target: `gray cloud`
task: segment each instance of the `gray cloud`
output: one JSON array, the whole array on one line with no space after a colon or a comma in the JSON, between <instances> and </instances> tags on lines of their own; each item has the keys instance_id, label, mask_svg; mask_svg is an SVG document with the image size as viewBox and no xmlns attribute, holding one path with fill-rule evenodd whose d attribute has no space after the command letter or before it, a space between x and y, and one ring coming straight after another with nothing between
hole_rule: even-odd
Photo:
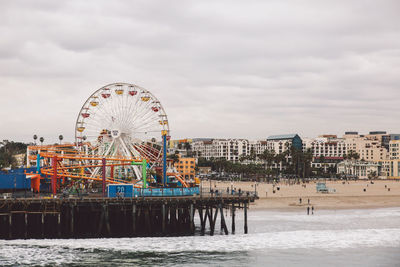
<instances>
[{"instance_id":1,"label":"gray cloud","mask_svg":"<svg viewBox=\"0 0 400 267\"><path fill-rule=\"evenodd\" d=\"M325 133L342 133L350 128L364 132L381 128L393 132L400 132L397 120L400 114L398 107L400 76L400 37L399 1L299 1L2 1L0 5L0 81L2 85L0 103L0 139L30 140L34 132L53 142L61 132L69 140L73 140L75 119L82 104L93 91L106 84L118 81L135 83L152 91L162 102L169 116L173 138L188 137L234 137L261 138L271 134L294 132L309 136Z\"/></svg>"}]
</instances>

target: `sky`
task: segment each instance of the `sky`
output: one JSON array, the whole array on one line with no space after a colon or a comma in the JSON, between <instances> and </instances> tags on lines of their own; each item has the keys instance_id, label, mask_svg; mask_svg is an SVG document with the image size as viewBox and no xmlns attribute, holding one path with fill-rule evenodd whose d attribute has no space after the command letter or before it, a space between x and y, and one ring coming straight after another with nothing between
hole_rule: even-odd
<instances>
[{"instance_id":1,"label":"sky","mask_svg":"<svg viewBox=\"0 0 400 267\"><path fill-rule=\"evenodd\" d=\"M149 90L160 100L168 115L172 139L194 137L265 139L269 135L292 133L313 137L323 134L342 134L346 131L358 131L362 133L377 130L385 130L391 133L400 133L399 114L400 86L400 1L396 0L349 0L323 1L319 0L235 1L192 1L188 0L176 1L130 1L69 1L37 0L33 1L1 0L0 7L0 140L31 141L34 134L45 137L45 142L55 142L59 134L63 134L66 141L74 141L76 119L82 105L93 92L106 84L124 82L136 84Z\"/></svg>"}]
</instances>

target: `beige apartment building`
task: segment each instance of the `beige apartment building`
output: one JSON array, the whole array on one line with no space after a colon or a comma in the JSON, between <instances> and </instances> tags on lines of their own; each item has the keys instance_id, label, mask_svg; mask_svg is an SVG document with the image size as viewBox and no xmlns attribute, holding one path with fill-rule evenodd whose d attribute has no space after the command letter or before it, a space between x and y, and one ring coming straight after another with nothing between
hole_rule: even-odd
<instances>
[{"instance_id":1,"label":"beige apartment building","mask_svg":"<svg viewBox=\"0 0 400 267\"><path fill-rule=\"evenodd\" d=\"M400 140L391 140L389 143L389 151L388 153L389 159L378 162L380 163L382 167L381 171L381 175L386 177L389 179L400 179Z\"/></svg>"},{"instance_id":2,"label":"beige apartment building","mask_svg":"<svg viewBox=\"0 0 400 267\"><path fill-rule=\"evenodd\" d=\"M385 146L384 146L382 138L383 138L384 134L380 133L381 134L369 134L364 136L353 133L346 133L343 137L346 148L346 152L349 153L351 150L359 154L361 160L378 162L379 161L386 161L389 157L388 152Z\"/></svg>"}]
</instances>

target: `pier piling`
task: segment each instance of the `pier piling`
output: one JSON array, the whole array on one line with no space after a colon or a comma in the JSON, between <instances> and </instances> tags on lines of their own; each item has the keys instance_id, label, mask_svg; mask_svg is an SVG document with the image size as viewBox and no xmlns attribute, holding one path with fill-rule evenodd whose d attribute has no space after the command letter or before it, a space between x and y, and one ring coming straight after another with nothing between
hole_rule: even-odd
<instances>
[{"instance_id":1,"label":"pier piling","mask_svg":"<svg viewBox=\"0 0 400 267\"><path fill-rule=\"evenodd\" d=\"M248 232L247 217L247 204L245 201L244 206L244 234L247 234Z\"/></svg>"}]
</instances>

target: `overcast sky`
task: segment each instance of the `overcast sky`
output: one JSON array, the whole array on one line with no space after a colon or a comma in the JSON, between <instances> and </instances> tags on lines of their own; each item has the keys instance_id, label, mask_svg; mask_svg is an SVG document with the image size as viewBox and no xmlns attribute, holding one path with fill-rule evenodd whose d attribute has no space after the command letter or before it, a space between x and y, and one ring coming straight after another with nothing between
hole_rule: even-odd
<instances>
[{"instance_id":1,"label":"overcast sky","mask_svg":"<svg viewBox=\"0 0 400 267\"><path fill-rule=\"evenodd\" d=\"M92 92L107 84L119 81L137 84L150 90L161 102L169 117L172 138L193 137L237 137L260 139L272 134L295 133L309 137L330 133L342 135L347 129L365 132L372 130L384 130L400 134L399 114L400 87L400 0L322 1L281 0L273 1L94 1L31 1L1 0L0 8L0 139L31 141L33 133L45 137L46 141L54 142L61 133L67 141L73 141L76 118L83 103Z\"/></svg>"}]
</instances>

